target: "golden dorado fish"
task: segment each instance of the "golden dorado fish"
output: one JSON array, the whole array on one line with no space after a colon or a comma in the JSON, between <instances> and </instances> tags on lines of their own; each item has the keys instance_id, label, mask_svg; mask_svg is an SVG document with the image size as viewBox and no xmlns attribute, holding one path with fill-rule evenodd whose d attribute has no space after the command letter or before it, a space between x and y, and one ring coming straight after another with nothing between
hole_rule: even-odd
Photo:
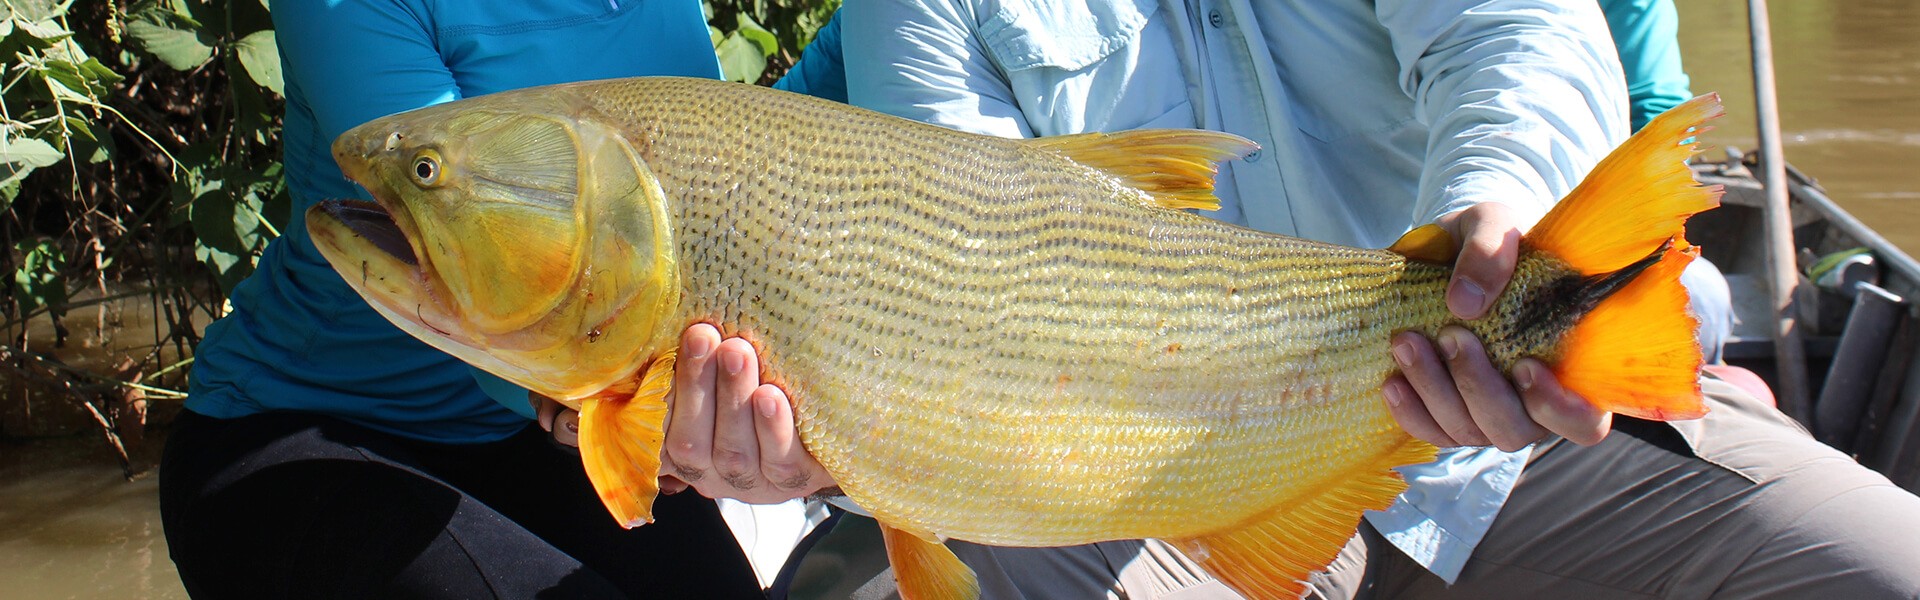
<instances>
[{"instance_id":1,"label":"golden dorado fish","mask_svg":"<svg viewBox=\"0 0 1920 600\"><path fill-rule=\"evenodd\" d=\"M940 543L945 537L1002 546L1055 546L1134 538L1163 538L1249 598L1288 598L1353 535L1363 510L1385 508L1405 486L1391 467L1432 460L1434 449L1397 428L1378 392L1392 370L1389 336L1459 323L1443 304L1453 243L1434 225L1417 229L1388 250L1343 247L1243 229L1182 210L1213 207L1216 164L1256 148L1240 137L1207 131L1150 130L1018 140L967 134L785 92L703 80L661 78L588 82L499 93L385 117L346 132L333 146L337 161L377 202L327 201L306 213L313 242L354 288L396 325L448 353L581 411L580 442L585 469L614 517L629 527L649 522L679 332L703 320L750 339L792 402L801 440L844 492L881 522L903 598L977 597L975 576ZM1461 323L1481 336L1498 366L1541 356L1565 385L1604 410L1659 419L1700 416L1699 350L1678 275L1695 253L1681 235L1685 218L1717 204L1718 189L1699 187L1684 164L1695 128L1721 110L1706 96L1669 111L1611 155L1527 235L1518 271L1487 318Z\"/></svg>"}]
</instances>

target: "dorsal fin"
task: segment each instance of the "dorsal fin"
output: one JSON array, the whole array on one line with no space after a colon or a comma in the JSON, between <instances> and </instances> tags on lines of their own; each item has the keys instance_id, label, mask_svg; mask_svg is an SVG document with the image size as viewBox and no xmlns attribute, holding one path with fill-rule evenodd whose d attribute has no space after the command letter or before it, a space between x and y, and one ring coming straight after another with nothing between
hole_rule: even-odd
<instances>
[{"instance_id":1,"label":"dorsal fin","mask_svg":"<svg viewBox=\"0 0 1920 600\"><path fill-rule=\"evenodd\" d=\"M1090 133L1033 139L1028 143L1054 152L1120 179L1127 185L1148 193L1159 207L1174 209L1218 210L1219 202L1213 191L1219 162L1243 157L1259 148L1257 144L1239 136L1213 131L1182 129L1148 129L1106 133Z\"/></svg>"}]
</instances>

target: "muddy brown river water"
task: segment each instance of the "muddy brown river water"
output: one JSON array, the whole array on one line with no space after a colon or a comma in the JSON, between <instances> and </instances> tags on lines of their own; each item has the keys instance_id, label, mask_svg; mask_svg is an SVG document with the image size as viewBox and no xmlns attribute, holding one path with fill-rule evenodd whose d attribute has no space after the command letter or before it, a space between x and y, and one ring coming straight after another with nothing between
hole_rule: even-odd
<instances>
[{"instance_id":1,"label":"muddy brown river water","mask_svg":"<svg viewBox=\"0 0 1920 600\"><path fill-rule=\"evenodd\" d=\"M1820 180L1835 200L1910 253L1920 250L1920 2L1909 0L1773 0L1772 9L1785 146L1789 161ZM153 477L127 483L108 454L92 450L98 440L89 437L0 445L0 597L27 599L184 599L161 536ZM1754 149L1754 121L1747 44L1745 2L1729 0L1679 0L1682 47L1695 92L1720 91L1731 111L1705 139L1708 143Z\"/></svg>"},{"instance_id":2,"label":"muddy brown river water","mask_svg":"<svg viewBox=\"0 0 1920 600\"><path fill-rule=\"evenodd\" d=\"M1772 0L1770 6L1783 143L1788 162L1818 180L1836 202L1910 254L1920 253L1920 3L1912 0ZM1711 144L1757 149L1745 1L1677 0L1682 28L1679 39L1694 93L1719 92L1730 111L1703 140Z\"/></svg>"}]
</instances>

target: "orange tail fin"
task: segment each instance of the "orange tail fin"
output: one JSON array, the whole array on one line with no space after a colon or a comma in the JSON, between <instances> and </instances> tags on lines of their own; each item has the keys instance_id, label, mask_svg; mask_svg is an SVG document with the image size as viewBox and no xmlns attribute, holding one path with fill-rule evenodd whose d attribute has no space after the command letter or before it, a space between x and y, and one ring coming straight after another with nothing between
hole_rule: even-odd
<instances>
[{"instance_id":1,"label":"orange tail fin","mask_svg":"<svg viewBox=\"0 0 1920 600\"><path fill-rule=\"evenodd\" d=\"M1677 278L1697 253L1684 239L1684 222L1689 216L1718 206L1721 188L1698 185L1684 161L1697 150L1691 139L1708 129L1703 123L1724 113L1716 94L1691 100L1661 115L1609 155L1523 238L1526 246L1558 257L1585 276L1609 274L1660 253L1658 260L1594 308L1563 341L1552 370L1564 386L1603 409L1629 416L1661 420L1692 418L1705 414L1696 375L1704 360L1696 339L1698 323L1688 310L1688 294Z\"/></svg>"}]
</instances>

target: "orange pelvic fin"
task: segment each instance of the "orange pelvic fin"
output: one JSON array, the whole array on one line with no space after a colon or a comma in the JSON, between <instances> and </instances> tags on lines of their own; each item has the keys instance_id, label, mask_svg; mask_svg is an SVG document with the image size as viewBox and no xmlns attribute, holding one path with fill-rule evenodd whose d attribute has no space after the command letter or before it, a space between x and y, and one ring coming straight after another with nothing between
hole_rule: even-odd
<instances>
[{"instance_id":1,"label":"orange pelvic fin","mask_svg":"<svg viewBox=\"0 0 1920 600\"><path fill-rule=\"evenodd\" d=\"M583 400L581 404L578 439L585 470L599 497L622 527L630 528L652 522L651 508L658 491L658 475L668 407L667 396L674 371L675 353L671 351L653 360L645 367L635 390L626 398L605 396Z\"/></svg>"},{"instance_id":2,"label":"orange pelvic fin","mask_svg":"<svg viewBox=\"0 0 1920 600\"><path fill-rule=\"evenodd\" d=\"M1399 446L1351 472L1330 477L1330 486L1314 495L1277 506L1233 529L1191 539L1167 540L1218 579L1251 600L1291 600L1301 596L1307 576L1328 566L1357 530L1363 511L1385 509L1407 485L1391 467L1433 461L1436 448L1424 442L1409 438Z\"/></svg>"},{"instance_id":3,"label":"orange pelvic fin","mask_svg":"<svg viewBox=\"0 0 1920 600\"><path fill-rule=\"evenodd\" d=\"M880 527L888 556L902 600L976 600L981 593L976 574L943 544L930 537L901 530L881 522Z\"/></svg>"},{"instance_id":4,"label":"orange pelvic fin","mask_svg":"<svg viewBox=\"0 0 1920 600\"><path fill-rule=\"evenodd\" d=\"M1028 143L1054 152L1120 179L1128 186L1144 191L1151 196L1155 205L1171 209L1217 210L1220 202L1213 192L1218 163L1230 159L1241 158L1258 149L1254 142L1232 134L1201 130L1171 129L1153 129L1103 133L1090 133L1034 139Z\"/></svg>"},{"instance_id":5,"label":"orange pelvic fin","mask_svg":"<svg viewBox=\"0 0 1920 600\"><path fill-rule=\"evenodd\" d=\"M1451 235L1442 226L1435 224L1428 224L1409 231L1396 241L1388 250L1402 255L1412 260L1445 265L1452 264L1458 252Z\"/></svg>"},{"instance_id":6,"label":"orange pelvic fin","mask_svg":"<svg viewBox=\"0 0 1920 600\"><path fill-rule=\"evenodd\" d=\"M1602 160L1592 172L1525 235L1526 246L1550 253L1586 276L1614 272L1655 253L1666 240L1683 237L1685 220L1692 215L1719 206L1720 186L1700 186L1685 161L1697 151L1691 139L1707 130L1705 122L1725 113L1716 94L1709 94L1692 99L1660 115Z\"/></svg>"},{"instance_id":7,"label":"orange pelvic fin","mask_svg":"<svg viewBox=\"0 0 1920 600\"><path fill-rule=\"evenodd\" d=\"M1703 363L1702 350L1695 335L1700 323L1689 311L1689 295L1678 278L1697 253L1697 248L1680 248L1684 241L1676 238L1658 260L1596 306L1575 326L1562 342L1560 356L1550 367L1561 384L1599 408L1631 417L1661 421L1698 418L1707 413L1697 375Z\"/></svg>"},{"instance_id":8,"label":"orange pelvic fin","mask_svg":"<svg viewBox=\"0 0 1920 600\"><path fill-rule=\"evenodd\" d=\"M1660 115L1604 159L1582 183L1523 238L1526 246L1558 257L1583 275L1600 279L1637 264L1645 268L1600 302L1579 322L1561 344L1552 368L1561 383L1599 408L1634 417L1664 420L1695 418L1706 413L1696 378L1704 359L1695 335L1699 322L1688 312L1688 294L1677 278L1697 253L1684 238L1684 221L1692 215L1717 206L1721 188L1700 186L1684 162L1696 149L1690 140L1706 130L1705 122L1724 113L1715 94L1698 97Z\"/></svg>"}]
</instances>

